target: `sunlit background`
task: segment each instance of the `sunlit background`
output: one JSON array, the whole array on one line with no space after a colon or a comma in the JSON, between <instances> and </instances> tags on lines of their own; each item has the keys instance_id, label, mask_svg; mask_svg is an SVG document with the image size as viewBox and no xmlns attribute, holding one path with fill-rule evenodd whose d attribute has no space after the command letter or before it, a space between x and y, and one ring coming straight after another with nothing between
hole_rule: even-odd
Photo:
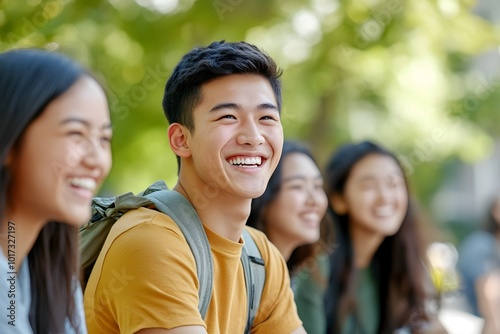
<instances>
[{"instance_id":1,"label":"sunlit background","mask_svg":"<svg viewBox=\"0 0 500 334\"><path fill-rule=\"evenodd\" d=\"M0 0L0 50L34 46L62 51L82 62L96 74L107 88L114 126L114 167L101 193L110 195L130 191L138 192L156 180L163 179L172 187L176 179L176 160L169 148L166 133L167 123L160 107L165 81L182 55L197 45L205 45L215 40L248 41L264 49L277 60L283 69L284 99L283 121L286 137L303 140L311 145L322 166L331 152L341 143L352 140L373 139L397 152L411 180L412 189L417 196L436 240L458 244L466 233L477 226L492 195L500 192L500 53L500 1L494 0L240 0L26 0Z\"/></svg>"}]
</instances>

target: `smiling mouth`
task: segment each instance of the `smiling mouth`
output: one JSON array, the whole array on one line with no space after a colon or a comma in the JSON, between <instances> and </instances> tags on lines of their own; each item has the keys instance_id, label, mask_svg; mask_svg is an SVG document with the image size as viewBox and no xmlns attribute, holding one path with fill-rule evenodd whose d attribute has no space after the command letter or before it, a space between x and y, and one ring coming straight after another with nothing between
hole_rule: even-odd
<instances>
[{"instance_id":1,"label":"smiling mouth","mask_svg":"<svg viewBox=\"0 0 500 334\"><path fill-rule=\"evenodd\" d=\"M93 192L96 190L97 186L96 182L94 179L90 178L72 178L68 180L70 184L75 187Z\"/></svg>"},{"instance_id":2,"label":"smiling mouth","mask_svg":"<svg viewBox=\"0 0 500 334\"><path fill-rule=\"evenodd\" d=\"M390 205L384 205L386 206L379 207L375 209L375 215L378 217L384 218L393 216L395 214L396 210L394 206Z\"/></svg>"},{"instance_id":3,"label":"smiling mouth","mask_svg":"<svg viewBox=\"0 0 500 334\"><path fill-rule=\"evenodd\" d=\"M309 212L311 213L306 213L302 215L303 218L307 220L314 221L319 221L319 216L318 214L314 212Z\"/></svg>"},{"instance_id":4,"label":"smiling mouth","mask_svg":"<svg viewBox=\"0 0 500 334\"><path fill-rule=\"evenodd\" d=\"M231 165L241 167L260 167L262 164L262 158L260 157L244 157L246 158L240 157L236 157L238 158L234 158L228 159L228 161Z\"/></svg>"}]
</instances>

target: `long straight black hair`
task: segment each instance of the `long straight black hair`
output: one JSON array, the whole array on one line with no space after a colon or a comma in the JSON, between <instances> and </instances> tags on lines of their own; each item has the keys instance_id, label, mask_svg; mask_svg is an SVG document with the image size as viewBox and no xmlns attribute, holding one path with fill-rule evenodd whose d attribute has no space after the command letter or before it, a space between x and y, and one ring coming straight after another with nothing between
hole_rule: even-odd
<instances>
[{"instance_id":1,"label":"long straight black hair","mask_svg":"<svg viewBox=\"0 0 500 334\"><path fill-rule=\"evenodd\" d=\"M393 235L385 238L374 255L371 266L376 276L376 282L378 286L380 315L378 333L393 333L394 330L403 326L409 326L414 329L428 320L424 306L426 286L424 260L422 245L416 225L416 217L413 204L409 196L409 205L400 229ZM355 304L355 288L356 272L353 262L353 249L349 226L349 216L336 213L330 204L329 209L335 223L336 249L331 256L331 272L328 289L325 298L328 333L339 333L343 322L349 314L356 314L356 309L363 306ZM329 196L336 194L342 195L351 171L358 162L369 155L380 155L392 158L404 172L398 160L391 152L376 144L368 141L341 146L331 157L327 166L325 175L327 192ZM408 192L408 184L405 176L404 181Z\"/></svg>"},{"instance_id":2,"label":"long straight black hair","mask_svg":"<svg viewBox=\"0 0 500 334\"><path fill-rule=\"evenodd\" d=\"M36 49L20 49L0 53L0 206L0 224L4 223L6 208L9 204L7 196L10 187L16 187L12 183L6 161L8 153L18 141L31 122L41 114L49 103L64 93L87 72L75 62L60 54ZM77 228L59 222L49 222L42 229L32 248L28 254L31 290L31 302L29 320L34 333L64 333L67 318L77 333L78 329L74 293L78 283L78 241Z\"/></svg>"},{"instance_id":3,"label":"long straight black hair","mask_svg":"<svg viewBox=\"0 0 500 334\"><path fill-rule=\"evenodd\" d=\"M498 222L496 217L495 216L494 211L499 209L496 208L500 205L500 196L495 196L490 202L486 216L483 228L488 232L494 235L498 234L500 231L500 222Z\"/></svg>"}]
</instances>

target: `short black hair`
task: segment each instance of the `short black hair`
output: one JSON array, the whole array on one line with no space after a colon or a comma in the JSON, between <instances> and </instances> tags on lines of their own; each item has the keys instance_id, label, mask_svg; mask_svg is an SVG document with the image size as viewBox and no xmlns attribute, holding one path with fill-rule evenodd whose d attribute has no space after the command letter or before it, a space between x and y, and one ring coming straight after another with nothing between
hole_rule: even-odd
<instances>
[{"instance_id":1,"label":"short black hair","mask_svg":"<svg viewBox=\"0 0 500 334\"><path fill-rule=\"evenodd\" d=\"M229 42L221 41L212 43L206 47L197 47L186 54L177 65L166 83L162 106L167 119L170 124L179 123L187 127L191 131L195 130L192 113L200 98L201 86L209 81L232 74L256 74L261 75L269 81L276 98L279 112L281 110L282 102L280 77L282 72L272 58L254 45L244 42Z\"/></svg>"}]
</instances>

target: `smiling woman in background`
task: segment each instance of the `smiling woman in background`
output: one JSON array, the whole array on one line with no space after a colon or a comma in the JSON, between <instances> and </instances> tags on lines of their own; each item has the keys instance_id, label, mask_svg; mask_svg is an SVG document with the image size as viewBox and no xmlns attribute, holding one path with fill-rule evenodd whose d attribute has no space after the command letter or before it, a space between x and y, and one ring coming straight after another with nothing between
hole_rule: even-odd
<instances>
[{"instance_id":1,"label":"smiling woman in background","mask_svg":"<svg viewBox=\"0 0 500 334\"><path fill-rule=\"evenodd\" d=\"M111 137L111 126L106 96L98 83L79 65L62 55L40 50L10 50L0 55L0 253L0 333L86 333L81 291L78 279L78 227L90 218L90 202L97 188L109 172L111 165L110 141Z\"/></svg>"},{"instance_id":2,"label":"smiling woman in background","mask_svg":"<svg viewBox=\"0 0 500 334\"><path fill-rule=\"evenodd\" d=\"M426 272L424 264L425 259L416 223L416 214L414 206L411 202L406 178L403 169L394 154L371 142L365 142L344 145L337 150L331 158L327 166L326 177L326 187L336 228L336 242L338 246L332 254L330 263L331 273L328 290L325 297L328 329L328 333L357 334L370 334L395 333L398 329L405 333L445 333L446 331L429 311L428 303L433 298L431 281Z\"/></svg>"},{"instance_id":3,"label":"smiling woman in background","mask_svg":"<svg viewBox=\"0 0 500 334\"><path fill-rule=\"evenodd\" d=\"M291 276L292 288L296 288L298 284L305 285L299 276L307 275L313 271L316 275L317 262L325 251L326 240L329 235L329 224L325 218L328 202L323 186L324 181L320 171L310 151L302 143L291 141L285 141L280 161L269 182L264 194L252 201L252 209L247 224L262 230L281 253L286 261ZM311 334L313 329L324 322L323 294L327 282L319 282L311 278L307 283L307 289L306 294L311 297L307 301L297 300L299 295L294 293L299 315L307 332ZM326 272L319 276L320 281L325 277Z\"/></svg>"},{"instance_id":4,"label":"smiling woman in background","mask_svg":"<svg viewBox=\"0 0 500 334\"><path fill-rule=\"evenodd\" d=\"M309 150L301 144L291 141L285 141L280 161L269 182L263 195L252 201L252 209L247 224L263 231L278 249L286 261L291 274L309 257L314 254L314 244L320 240L320 233L321 223L325 215L328 203L326 195L323 189L323 178Z\"/></svg>"}]
</instances>

